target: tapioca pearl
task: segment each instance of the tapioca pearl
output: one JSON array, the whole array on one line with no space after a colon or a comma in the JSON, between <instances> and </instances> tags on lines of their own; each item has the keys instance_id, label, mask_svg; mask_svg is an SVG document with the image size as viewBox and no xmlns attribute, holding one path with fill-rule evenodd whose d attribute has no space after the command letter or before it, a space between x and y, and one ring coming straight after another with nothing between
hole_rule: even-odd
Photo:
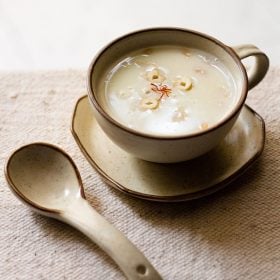
<instances>
[{"instance_id":1,"label":"tapioca pearl","mask_svg":"<svg viewBox=\"0 0 280 280\"><path fill-rule=\"evenodd\" d=\"M172 117L172 121L175 122L181 122L187 120L188 116L188 111L183 107L179 107L174 113Z\"/></svg>"},{"instance_id":2,"label":"tapioca pearl","mask_svg":"<svg viewBox=\"0 0 280 280\"><path fill-rule=\"evenodd\" d=\"M132 96L132 91L128 90L121 90L117 92L116 95L118 98L123 99L127 99Z\"/></svg>"}]
</instances>

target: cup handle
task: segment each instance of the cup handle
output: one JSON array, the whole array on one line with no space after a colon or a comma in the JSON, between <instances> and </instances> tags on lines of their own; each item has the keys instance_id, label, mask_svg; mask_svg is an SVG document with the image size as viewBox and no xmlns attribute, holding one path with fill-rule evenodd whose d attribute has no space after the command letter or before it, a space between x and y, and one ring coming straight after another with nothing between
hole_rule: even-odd
<instances>
[{"instance_id":1,"label":"cup handle","mask_svg":"<svg viewBox=\"0 0 280 280\"><path fill-rule=\"evenodd\" d=\"M250 90L254 87L263 79L267 72L269 67L269 60L265 53L263 53L260 49L255 46L250 44L245 44L247 45L242 45L231 47L241 60L247 57L251 56L255 57L255 61L252 67L249 71L246 70L248 78L248 86Z\"/></svg>"}]
</instances>

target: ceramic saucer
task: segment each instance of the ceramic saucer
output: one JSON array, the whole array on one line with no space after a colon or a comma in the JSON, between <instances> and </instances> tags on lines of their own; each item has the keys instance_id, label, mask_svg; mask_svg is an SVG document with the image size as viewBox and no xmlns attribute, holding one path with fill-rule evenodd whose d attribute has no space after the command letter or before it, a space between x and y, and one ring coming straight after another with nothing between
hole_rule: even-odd
<instances>
[{"instance_id":1,"label":"ceramic saucer","mask_svg":"<svg viewBox=\"0 0 280 280\"><path fill-rule=\"evenodd\" d=\"M243 173L261 154L264 148L265 132L265 127L263 119L249 107L245 105L235 125L219 146L207 154L196 159L181 163L171 164L161 164L148 162L137 159L122 150L117 146L106 136L97 123L90 107L87 96L83 96L78 100L73 114L72 123L72 133L79 147L87 159L109 185L130 195L144 199L159 201L184 201L199 198L210 194L224 187Z\"/></svg>"}]
</instances>

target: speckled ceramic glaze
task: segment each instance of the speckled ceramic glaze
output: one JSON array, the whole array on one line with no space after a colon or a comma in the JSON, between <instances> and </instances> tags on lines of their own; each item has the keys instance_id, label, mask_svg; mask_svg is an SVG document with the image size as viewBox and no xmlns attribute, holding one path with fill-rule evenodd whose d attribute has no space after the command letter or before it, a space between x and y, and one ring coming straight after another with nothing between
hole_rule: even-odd
<instances>
[{"instance_id":1,"label":"speckled ceramic glaze","mask_svg":"<svg viewBox=\"0 0 280 280\"><path fill-rule=\"evenodd\" d=\"M99 214L94 210L86 200L83 189L81 178L77 169L71 158L63 151L57 147L44 143L33 143L16 150L10 157L6 165L5 172L7 180L12 190L18 198L37 212L46 216L52 217L67 223L75 227L91 239L105 251L121 268L128 279L143 280L158 280L162 279L158 273L140 251L119 231L110 224Z\"/></svg>"},{"instance_id":2,"label":"speckled ceramic glaze","mask_svg":"<svg viewBox=\"0 0 280 280\"><path fill-rule=\"evenodd\" d=\"M244 104L249 89L253 87L262 80L268 70L269 62L267 56L256 47L252 45L246 45L230 48L219 41L207 35L188 30L175 28L156 28L138 31L124 36L114 41L104 48L94 59L89 68L88 77L88 94L94 115L98 123L111 140L124 150L138 158L154 162L165 163L178 162L188 160L199 156L209 151L213 148L225 137L232 127L237 119ZM179 136L157 136L152 134L144 133L129 128L121 124L112 118L100 104L101 97L97 90L97 86L104 72L109 68L112 62L116 61L121 57L132 51L153 46L170 44L204 50L209 53L220 59L232 75L237 87L237 91L238 101L233 109L219 122L215 125L203 131ZM255 57L255 62L247 76L246 70L241 62L241 59L250 56Z\"/></svg>"},{"instance_id":3,"label":"speckled ceramic glaze","mask_svg":"<svg viewBox=\"0 0 280 280\"><path fill-rule=\"evenodd\" d=\"M168 202L169 201L182 201L196 199L212 193L222 188L231 182L243 173L261 154L263 150L265 138L265 127L262 118L246 105L244 106L236 123L221 143L214 149L210 152L198 158L183 163L169 164L163 164L153 163L138 159L122 150L109 139L98 124L90 106L86 95L78 100L74 111L72 123L72 132L79 147L93 167L98 171L108 184L130 195L145 199Z\"/></svg>"}]
</instances>

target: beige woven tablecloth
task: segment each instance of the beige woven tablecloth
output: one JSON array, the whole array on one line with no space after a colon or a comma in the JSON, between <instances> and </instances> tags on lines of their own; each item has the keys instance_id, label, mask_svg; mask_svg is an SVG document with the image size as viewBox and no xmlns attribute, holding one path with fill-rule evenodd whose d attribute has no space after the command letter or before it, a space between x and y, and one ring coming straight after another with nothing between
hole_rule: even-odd
<instances>
[{"instance_id":1,"label":"beige woven tablecloth","mask_svg":"<svg viewBox=\"0 0 280 280\"><path fill-rule=\"evenodd\" d=\"M247 102L265 119L267 132L266 148L260 160L239 179L224 190L214 195L198 201L178 204L165 204L143 201L123 194L102 183L99 176L87 162L79 150L70 132L70 122L73 108L77 98L86 92L86 71L74 71L23 73L0 73L0 161L1 165L0 188L0 279L80 279L124 279L123 275L116 266L98 247L77 231L57 221L42 217L32 212L15 198L7 186L3 173L5 159L15 148L33 141L48 141L65 149L74 159L81 173L89 201L103 215L118 228L144 253L165 279L177 280L192 279L280 279L280 121L280 69L273 68L263 82L251 92Z\"/></svg>"}]
</instances>

